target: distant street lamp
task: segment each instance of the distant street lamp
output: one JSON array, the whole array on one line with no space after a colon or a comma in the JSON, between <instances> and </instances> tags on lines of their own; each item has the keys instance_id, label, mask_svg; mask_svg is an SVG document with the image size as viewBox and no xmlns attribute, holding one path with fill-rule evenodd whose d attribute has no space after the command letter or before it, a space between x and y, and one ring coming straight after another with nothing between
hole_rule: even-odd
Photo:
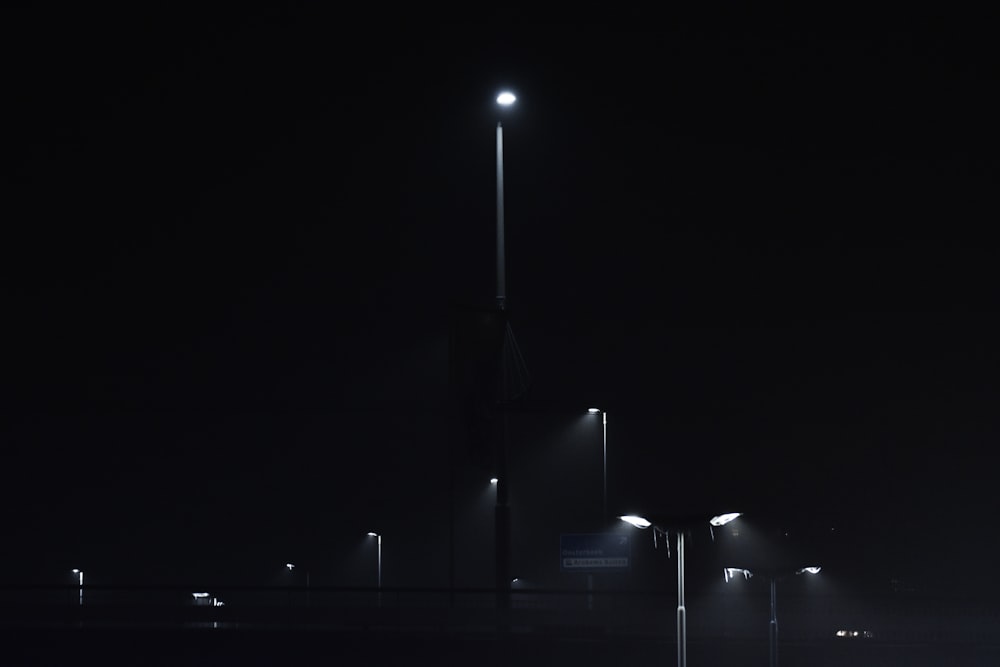
<instances>
[{"instance_id":1,"label":"distant street lamp","mask_svg":"<svg viewBox=\"0 0 1000 667\"><path fill-rule=\"evenodd\" d=\"M602 447L603 473L603 511L602 518L606 521L608 516L607 505L607 412L600 409L591 407L593 408L588 408L588 413L596 415L597 414L602 414L602 435L603 443Z\"/></svg>"},{"instance_id":2,"label":"distant street lamp","mask_svg":"<svg viewBox=\"0 0 1000 667\"><path fill-rule=\"evenodd\" d=\"M310 601L310 574L308 570L306 570L305 575L306 601L307 606ZM291 573L296 567L296 565L290 562L285 564L285 568Z\"/></svg>"},{"instance_id":3,"label":"distant street lamp","mask_svg":"<svg viewBox=\"0 0 1000 667\"><path fill-rule=\"evenodd\" d=\"M822 571L820 566L808 566L793 570L777 572L760 572L769 579L770 593L769 651L769 667L778 667L778 628L776 614L776 581L787 576L794 575L809 574L814 575ZM724 571L724 576L727 583L737 576L742 575L746 580L755 575L750 569L726 567Z\"/></svg>"},{"instance_id":4,"label":"distant street lamp","mask_svg":"<svg viewBox=\"0 0 1000 667\"><path fill-rule=\"evenodd\" d=\"M83 597L84 573L82 569L74 569L71 571L75 574L78 574L79 584L79 605L83 606Z\"/></svg>"},{"instance_id":5,"label":"distant street lamp","mask_svg":"<svg viewBox=\"0 0 1000 667\"><path fill-rule=\"evenodd\" d=\"M631 515L619 516L621 520L640 529L653 528L654 545L658 534L662 534L667 541L671 530L676 533L678 594L677 617L677 667L686 667L686 624L684 555L685 533L697 526L702 526L707 522L711 528L724 525L739 517L742 513L727 513L708 517L676 517L650 520L641 516Z\"/></svg>"},{"instance_id":6,"label":"distant street lamp","mask_svg":"<svg viewBox=\"0 0 1000 667\"><path fill-rule=\"evenodd\" d=\"M377 540L377 578L378 600L379 606L381 606L382 597L381 594L382 581L381 568L381 562L382 538L381 534L374 532L368 532L367 535L371 537L375 537Z\"/></svg>"},{"instance_id":7,"label":"distant street lamp","mask_svg":"<svg viewBox=\"0 0 1000 667\"><path fill-rule=\"evenodd\" d=\"M221 600L207 592L194 592L192 595L196 605L206 605L216 607L225 606L225 603ZM213 626L216 627L214 623L213 621Z\"/></svg>"}]
</instances>

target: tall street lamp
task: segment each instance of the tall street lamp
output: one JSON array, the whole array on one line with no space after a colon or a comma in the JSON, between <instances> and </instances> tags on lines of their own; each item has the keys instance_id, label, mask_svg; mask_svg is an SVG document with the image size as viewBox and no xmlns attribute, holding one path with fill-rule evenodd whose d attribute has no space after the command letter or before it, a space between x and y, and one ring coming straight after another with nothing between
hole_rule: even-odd
<instances>
[{"instance_id":1,"label":"tall street lamp","mask_svg":"<svg viewBox=\"0 0 1000 667\"><path fill-rule=\"evenodd\" d=\"M778 667L778 628L776 614L776 581L787 576L807 574L814 575L821 571L821 566L808 566L792 570L776 572L772 571L757 571L769 579L770 593L769 649L769 667ZM755 575L750 569L727 567L724 571L724 576L727 583L737 576L742 575L746 580Z\"/></svg>"},{"instance_id":2,"label":"tall street lamp","mask_svg":"<svg viewBox=\"0 0 1000 667\"><path fill-rule=\"evenodd\" d=\"M382 537L381 534L374 532L368 532L367 535L371 537L375 537L377 541L377 578L378 600L379 607L381 605L381 589L382 585L381 564Z\"/></svg>"},{"instance_id":3,"label":"tall street lamp","mask_svg":"<svg viewBox=\"0 0 1000 667\"><path fill-rule=\"evenodd\" d=\"M506 403L509 391L505 348L500 359L503 382L500 399L502 413L500 423L501 430L497 452L497 474L495 516L495 582L499 609L509 608L510 594L510 516L507 467ZM506 307L503 168L503 134L502 123L498 120L496 128L496 300L498 310L503 314ZM510 91L502 91L495 100L501 108L510 107L517 99ZM509 333L505 324L504 329L504 347L508 344Z\"/></svg>"},{"instance_id":4,"label":"tall street lamp","mask_svg":"<svg viewBox=\"0 0 1000 667\"><path fill-rule=\"evenodd\" d=\"M674 517L649 519L634 515L626 515L618 517L623 521L641 529L653 528L654 545L658 534L663 536L669 549L669 532L673 531L676 536L678 594L677 617L677 667L686 667L686 624L684 556L685 534L695 527L708 523L710 529L725 525L739 517L742 513L726 513L705 517Z\"/></svg>"},{"instance_id":5,"label":"tall street lamp","mask_svg":"<svg viewBox=\"0 0 1000 667\"><path fill-rule=\"evenodd\" d=\"M496 210L497 274L497 303L500 310L505 310L505 259L504 236L504 204L503 181L503 137L502 124L498 120L496 131L496 158L497 162L496 183ZM509 107L516 101L516 97L509 91L504 91L499 94L495 102L502 107Z\"/></svg>"},{"instance_id":6,"label":"tall street lamp","mask_svg":"<svg viewBox=\"0 0 1000 667\"><path fill-rule=\"evenodd\" d=\"M602 446L603 474L603 517L606 522L608 516L607 507L607 412L600 409L601 408L588 408L588 413L596 415L597 414L602 414L602 438L603 442Z\"/></svg>"},{"instance_id":7,"label":"tall street lamp","mask_svg":"<svg viewBox=\"0 0 1000 667\"><path fill-rule=\"evenodd\" d=\"M79 586L79 605L83 606L83 599L84 573L82 569L77 569L75 568L71 571L75 574L78 574Z\"/></svg>"}]
</instances>

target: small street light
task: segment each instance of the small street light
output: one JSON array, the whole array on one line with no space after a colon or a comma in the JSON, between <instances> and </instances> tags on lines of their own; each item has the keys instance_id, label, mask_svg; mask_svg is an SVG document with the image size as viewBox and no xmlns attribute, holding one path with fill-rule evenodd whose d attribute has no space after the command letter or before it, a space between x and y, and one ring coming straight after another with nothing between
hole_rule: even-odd
<instances>
[{"instance_id":1,"label":"small street light","mask_svg":"<svg viewBox=\"0 0 1000 667\"><path fill-rule=\"evenodd\" d=\"M82 606L83 602L84 571L81 569L77 569L75 568L71 571L75 574L78 574L79 584L79 605Z\"/></svg>"},{"instance_id":2,"label":"small street light","mask_svg":"<svg viewBox=\"0 0 1000 667\"><path fill-rule=\"evenodd\" d=\"M306 591L305 596L305 600L307 607L310 603L310 573L307 569L305 572L305 587ZM289 573L293 572L297 567L294 563L287 562L289 563L285 563L285 567Z\"/></svg>"},{"instance_id":3,"label":"small street light","mask_svg":"<svg viewBox=\"0 0 1000 667\"><path fill-rule=\"evenodd\" d=\"M603 513L602 518L606 521L608 516L607 505L607 412L595 407L588 408L588 413L593 415L602 414L602 435L603 487Z\"/></svg>"},{"instance_id":4,"label":"small street light","mask_svg":"<svg viewBox=\"0 0 1000 667\"><path fill-rule=\"evenodd\" d=\"M374 532L368 532L367 535L371 537L375 537L377 540L377 579L378 601L380 607L382 598L381 593L382 582L381 567L381 562L382 538L381 534Z\"/></svg>"}]
</instances>

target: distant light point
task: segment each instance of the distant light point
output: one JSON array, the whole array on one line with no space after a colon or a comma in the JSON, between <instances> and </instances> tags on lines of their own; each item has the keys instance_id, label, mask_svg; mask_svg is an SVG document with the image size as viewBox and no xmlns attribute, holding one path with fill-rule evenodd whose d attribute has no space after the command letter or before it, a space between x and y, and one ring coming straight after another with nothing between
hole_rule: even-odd
<instances>
[{"instance_id":1,"label":"distant light point","mask_svg":"<svg viewBox=\"0 0 1000 667\"><path fill-rule=\"evenodd\" d=\"M511 93L506 91L499 94L496 100L498 104L504 106L508 106L512 104L516 101L516 97Z\"/></svg>"}]
</instances>

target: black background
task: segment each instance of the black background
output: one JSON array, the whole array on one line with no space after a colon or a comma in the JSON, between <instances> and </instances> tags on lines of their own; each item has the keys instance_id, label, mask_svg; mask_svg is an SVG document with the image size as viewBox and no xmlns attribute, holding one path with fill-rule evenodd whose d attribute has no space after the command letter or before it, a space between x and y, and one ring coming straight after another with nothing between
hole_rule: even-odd
<instances>
[{"instance_id":1,"label":"black background","mask_svg":"<svg viewBox=\"0 0 1000 667\"><path fill-rule=\"evenodd\" d=\"M289 559L329 584L373 584L371 529L383 532L386 585L442 585L448 581L450 512L456 505L457 584L492 584L490 463L459 445L448 413L448 315L456 305L490 307L495 289L495 124L504 123L508 313L533 383L511 419L510 476L516 570L555 586L557 534L604 529L594 518L601 505L601 431L587 406L608 410L608 501L613 512L739 510L806 532L836 530L834 571L879 591L900 578L916 589L980 590L993 584L976 575L992 561L997 382L995 60L980 29L942 19L861 21L865 30L841 30L821 21L729 20L599 23L388 23L306 8L193 11L150 7L130 10L13 11L5 21L6 179L2 252L3 580L66 583L70 567L83 567L93 582L270 581ZM502 113L492 100L506 86L520 97Z\"/></svg>"}]
</instances>

